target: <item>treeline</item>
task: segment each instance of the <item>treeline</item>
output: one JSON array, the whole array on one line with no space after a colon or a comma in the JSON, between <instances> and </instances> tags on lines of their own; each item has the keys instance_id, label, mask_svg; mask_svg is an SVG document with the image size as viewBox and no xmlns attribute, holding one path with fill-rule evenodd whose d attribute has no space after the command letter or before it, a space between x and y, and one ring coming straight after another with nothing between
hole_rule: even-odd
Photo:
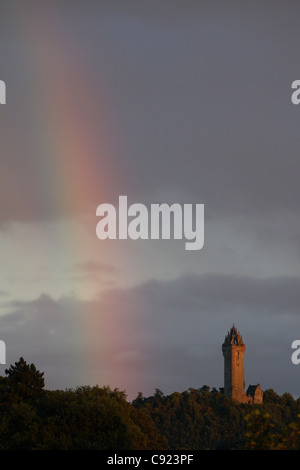
<instances>
[{"instance_id":1,"label":"treeline","mask_svg":"<svg viewBox=\"0 0 300 470\"><path fill-rule=\"evenodd\" d=\"M223 394L223 390L211 389L207 386L165 396L156 388L154 395L146 398L140 393L132 403L128 402L125 392L115 389L85 386L73 389L50 391L44 389L44 374L22 358L5 371L5 376L0 378L0 450L144 450L259 449L300 449L300 399L296 400L288 393L279 396L272 390L264 391L264 405L248 405L236 404Z\"/></svg>"},{"instance_id":2,"label":"treeline","mask_svg":"<svg viewBox=\"0 0 300 470\"><path fill-rule=\"evenodd\" d=\"M272 389L264 391L264 403L260 405L247 405L234 402L223 393L223 389L218 390L204 385L201 389L190 389L181 393L175 392L168 396L164 396L160 390L156 390L154 396L145 398L140 394L133 402L133 406L148 412L160 434L166 437L170 449L185 450L202 450L279 449L300 449L300 399L296 400L288 392L279 397Z\"/></svg>"}]
</instances>

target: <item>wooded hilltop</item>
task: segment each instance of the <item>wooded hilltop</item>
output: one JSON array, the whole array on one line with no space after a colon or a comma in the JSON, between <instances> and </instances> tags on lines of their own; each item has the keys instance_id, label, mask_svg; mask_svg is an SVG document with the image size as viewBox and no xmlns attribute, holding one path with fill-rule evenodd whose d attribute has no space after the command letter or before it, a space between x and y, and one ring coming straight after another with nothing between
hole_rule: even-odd
<instances>
[{"instance_id":1,"label":"wooded hilltop","mask_svg":"<svg viewBox=\"0 0 300 470\"><path fill-rule=\"evenodd\" d=\"M140 393L131 403L127 399L126 393L117 389L112 390L109 386L80 386L75 389L57 390L44 390L44 373L37 370L34 364L28 364L22 357L20 360L5 371L5 376L0 378L0 450L188 450L289 449L300 449L300 398L295 399L288 392L280 396L272 389L264 390L264 400L262 405L249 405L236 403L223 394L223 389L211 388L205 385L198 389L191 388L181 393L175 392L166 396L157 388L153 396L145 397Z\"/></svg>"}]
</instances>

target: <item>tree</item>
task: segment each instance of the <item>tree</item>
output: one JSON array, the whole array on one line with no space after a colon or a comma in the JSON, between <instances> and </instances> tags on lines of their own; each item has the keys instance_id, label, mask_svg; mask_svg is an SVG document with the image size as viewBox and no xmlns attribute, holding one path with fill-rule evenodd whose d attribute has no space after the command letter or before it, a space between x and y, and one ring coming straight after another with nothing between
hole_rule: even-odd
<instances>
[{"instance_id":1,"label":"tree","mask_svg":"<svg viewBox=\"0 0 300 470\"><path fill-rule=\"evenodd\" d=\"M34 364L27 364L25 360L21 356L20 360L13 365L10 366L10 368L5 370L7 376L6 381L6 388L9 393L11 398L14 402L25 401L30 400L36 398L40 394L44 387L44 373L37 370Z\"/></svg>"},{"instance_id":2,"label":"tree","mask_svg":"<svg viewBox=\"0 0 300 470\"><path fill-rule=\"evenodd\" d=\"M132 401L133 406L137 408L138 408L140 404L142 406L145 400L145 399L142 392L138 392L138 394L136 398Z\"/></svg>"},{"instance_id":3,"label":"tree","mask_svg":"<svg viewBox=\"0 0 300 470\"><path fill-rule=\"evenodd\" d=\"M162 391L160 389L156 388L155 391L154 397L159 399L163 397L164 395Z\"/></svg>"}]
</instances>

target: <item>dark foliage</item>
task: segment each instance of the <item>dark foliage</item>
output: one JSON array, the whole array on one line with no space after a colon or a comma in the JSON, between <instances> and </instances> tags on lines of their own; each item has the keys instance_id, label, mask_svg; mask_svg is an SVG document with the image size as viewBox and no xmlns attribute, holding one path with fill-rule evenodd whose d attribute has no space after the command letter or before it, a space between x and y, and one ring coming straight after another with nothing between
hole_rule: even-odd
<instances>
[{"instance_id":1,"label":"dark foliage","mask_svg":"<svg viewBox=\"0 0 300 470\"><path fill-rule=\"evenodd\" d=\"M249 405L236 403L223 394L223 390L211 389L206 385L199 389L190 389L181 393L175 392L168 396L156 392L152 397L144 398L140 393L132 404L140 410L144 409L149 412L159 432L167 438L170 448L174 450L196 450L209 449L213 450L242 449L300 449L300 399L296 400L289 394L278 395L272 390L265 390L264 395L264 403L260 405Z\"/></svg>"},{"instance_id":2,"label":"dark foliage","mask_svg":"<svg viewBox=\"0 0 300 470\"><path fill-rule=\"evenodd\" d=\"M132 403L128 402L125 393L117 389L84 386L75 389L50 391L44 389L44 374L38 371L33 364L28 365L22 357L15 365L6 370L6 376L0 378L0 450L148 450L248 449L300 449L300 400L295 400L288 392L279 397L273 390L264 391L264 405L245 405L235 403L223 394L223 390L211 389L207 386L165 396L161 390L155 389L154 395L146 398L140 393Z\"/></svg>"},{"instance_id":3,"label":"dark foliage","mask_svg":"<svg viewBox=\"0 0 300 470\"><path fill-rule=\"evenodd\" d=\"M43 374L36 370L35 366L29 365L21 357L20 361L6 371L7 377L0 377L0 408L1 412L0 427L0 450L99 450L164 449L168 448L167 440L159 434L149 413L145 410L139 410L126 400L126 394L118 389L112 390L108 387L79 387L74 390L56 391L49 391L43 390L44 385Z\"/></svg>"}]
</instances>

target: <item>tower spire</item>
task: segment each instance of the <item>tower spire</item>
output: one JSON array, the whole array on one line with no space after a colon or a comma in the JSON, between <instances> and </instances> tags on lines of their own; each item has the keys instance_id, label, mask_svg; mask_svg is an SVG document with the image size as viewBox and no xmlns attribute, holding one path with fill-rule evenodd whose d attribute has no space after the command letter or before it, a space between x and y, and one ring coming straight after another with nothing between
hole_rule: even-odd
<instances>
[{"instance_id":1,"label":"tower spire","mask_svg":"<svg viewBox=\"0 0 300 470\"><path fill-rule=\"evenodd\" d=\"M237 329L233 323L233 325L231 329L225 337L225 344L229 344L244 345L242 337Z\"/></svg>"}]
</instances>

